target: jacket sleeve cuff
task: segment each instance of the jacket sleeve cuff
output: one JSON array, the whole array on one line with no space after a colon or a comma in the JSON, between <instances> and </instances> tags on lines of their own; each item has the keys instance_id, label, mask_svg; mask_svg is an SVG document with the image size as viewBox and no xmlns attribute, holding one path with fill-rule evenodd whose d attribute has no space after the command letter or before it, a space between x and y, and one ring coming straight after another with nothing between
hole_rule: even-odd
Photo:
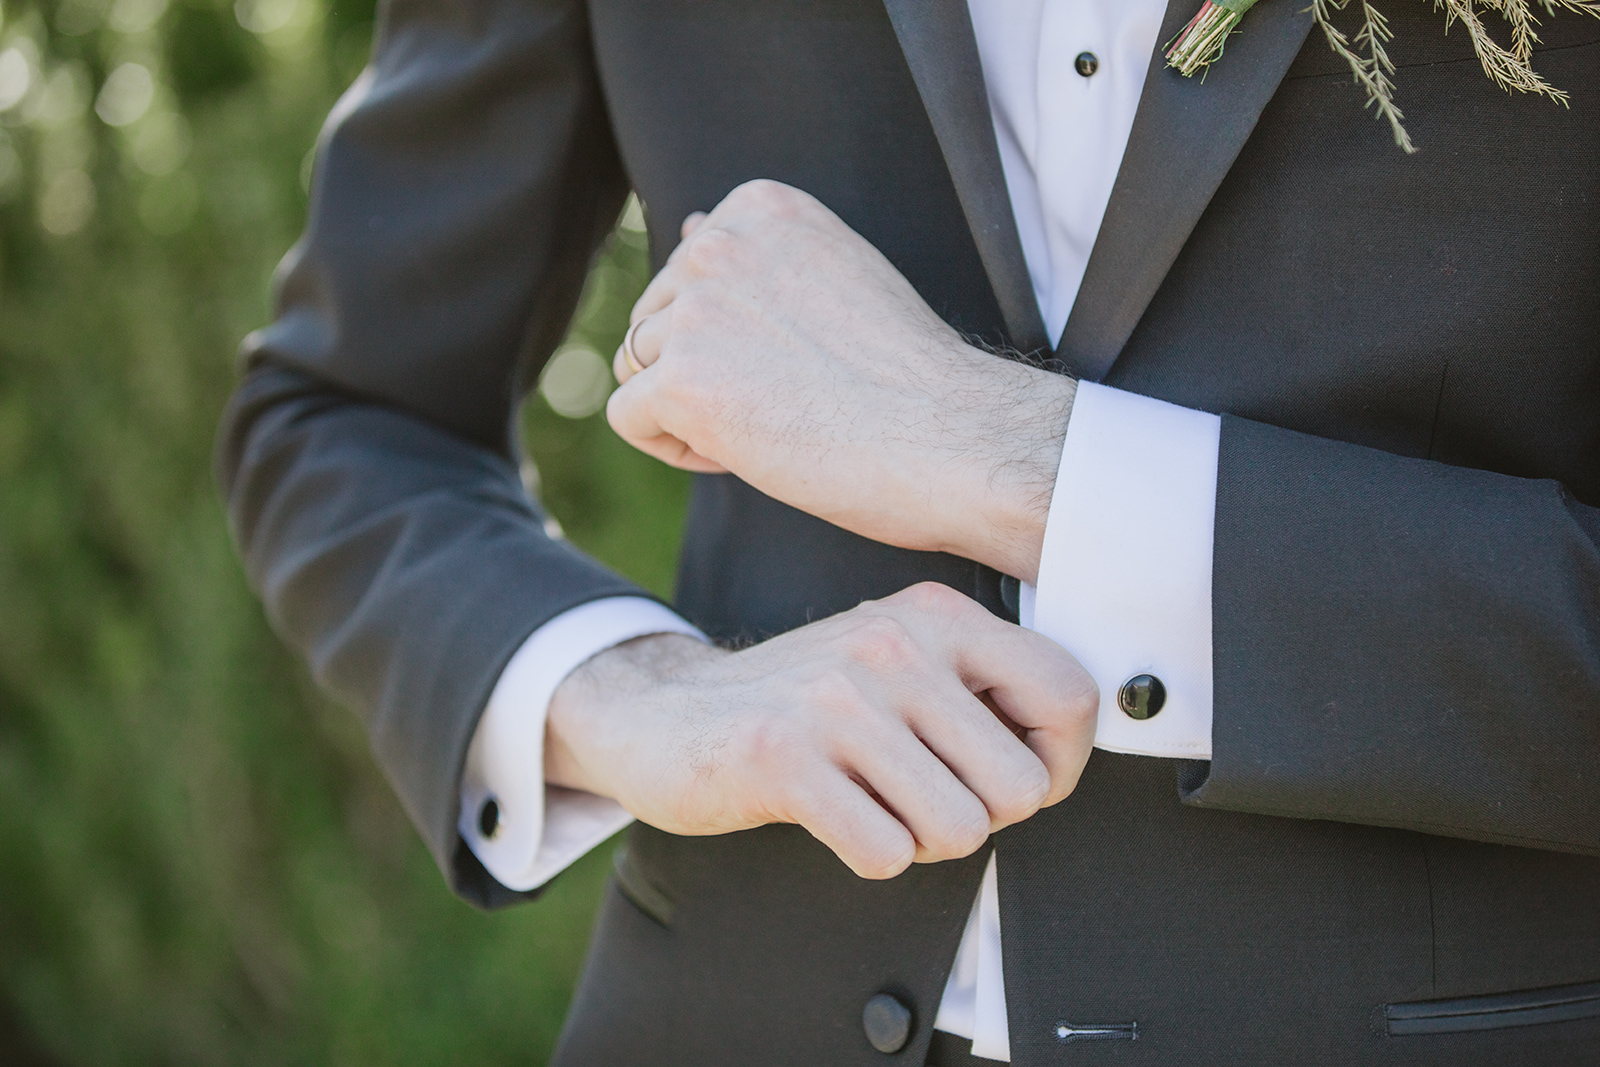
<instances>
[{"instance_id":1,"label":"jacket sleeve cuff","mask_svg":"<svg viewBox=\"0 0 1600 1067\"><path fill-rule=\"evenodd\" d=\"M1096 747L1120 753L1191 759L1210 759L1213 700L1211 590L1220 418L1120 390L1084 382L1078 386L1048 517L1036 588L1022 588L1021 622L1071 651L1096 681L1101 695ZM1144 673L1158 678L1166 691L1165 703L1156 715L1139 721L1120 710L1119 692L1127 681Z\"/></svg>"},{"instance_id":2,"label":"jacket sleeve cuff","mask_svg":"<svg viewBox=\"0 0 1600 1067\"><path fill-rule=\"evenodd\" d=\"M705 640L703 634L672 611L649 599L623 596L595 600L562 613L533 632L511 658L493 690L470 743L462 780L458 832L487 871L507 888L524 892L538 887L631 822L632 818L613 800L545 784L543 777L543 746L549 701L557 687L573 670L598 653L632 639L658 633L680 633Z\"/></svg>"}]
</instances>

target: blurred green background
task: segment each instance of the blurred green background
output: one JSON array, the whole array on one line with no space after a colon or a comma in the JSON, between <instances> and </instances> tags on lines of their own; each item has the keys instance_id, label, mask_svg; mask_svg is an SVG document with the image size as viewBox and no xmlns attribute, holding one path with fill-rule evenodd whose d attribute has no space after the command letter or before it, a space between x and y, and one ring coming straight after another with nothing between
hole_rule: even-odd
<instances>
[{"instance_id":1,"label":"blurred green background","mask_svg":"<svg viewBox=\"0 0 1600 1067\"><path fill-rule=\"evenodd\" d=\"M372 0L5 0L0 11L0 1062L11 1064L425 1064L543 1062L556 1035L581 958L609 850L590 855L537 903L485 917L452 898L371 762L356 718L321 698L270 633L235 561L209 471L212 433L233 380L236 342L268 317L270 272L303 224L314 137L323 116L367 60ZM635 206L595 267L577 324L525 410L526 434L543 498L574 541L658 591L669 591L687 481L621 445L596 413L608 390L606 360L648 269Z\"/></svg>"}]
</instances>

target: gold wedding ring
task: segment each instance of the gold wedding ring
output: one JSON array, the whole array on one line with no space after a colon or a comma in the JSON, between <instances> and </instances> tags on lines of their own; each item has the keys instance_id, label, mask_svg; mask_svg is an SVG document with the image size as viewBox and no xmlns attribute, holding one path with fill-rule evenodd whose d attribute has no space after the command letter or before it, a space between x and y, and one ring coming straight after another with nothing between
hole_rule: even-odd
<instances>
[{"instance_id":1,"label":"gold wedding ring","mask_svg":"<svg viewBox=\"0 0 1600 1067\"><path fill-rule=\"evenodd\" d=\"M622 351L625 362L634 374L640 373L645 369L636 356L633 345L636 332L645 320L641 319L632 324L627 331L622 343Z\"/></svg>"}]
</instances>

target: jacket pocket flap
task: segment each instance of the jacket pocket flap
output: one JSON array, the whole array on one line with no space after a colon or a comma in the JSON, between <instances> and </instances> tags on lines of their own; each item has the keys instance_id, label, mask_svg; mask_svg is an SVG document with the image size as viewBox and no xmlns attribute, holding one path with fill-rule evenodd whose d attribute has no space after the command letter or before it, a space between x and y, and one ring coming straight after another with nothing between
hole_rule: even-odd
<instances>
[{"instance_id":1,"label":"jacket pocket flap","mask_svg":"<svg viewBox=\"0 0 1600 1067\"><path fill-rule=\"evenodd\" d=\"M1498 1029L1590 1018L1600 1016L1600 982L1587 983L1445 1000L1388 1004L1382 1008L1387 1036L1402 1036Z\"/></svg>"}]
</instances>

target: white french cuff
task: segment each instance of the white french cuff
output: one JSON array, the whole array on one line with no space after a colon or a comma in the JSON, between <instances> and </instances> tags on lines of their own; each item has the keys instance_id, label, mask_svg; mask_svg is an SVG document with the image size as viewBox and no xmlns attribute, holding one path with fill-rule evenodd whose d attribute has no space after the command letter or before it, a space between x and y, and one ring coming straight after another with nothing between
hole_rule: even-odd
<instances>
[{"instance_id":1,"label":"white french cuff","mask_svg":"<svg viewBox=\"0 0 1600 1067\"><path fill-rule=\"evenodd\" d=\"M1220 417L1123 391L1085 382L1078 385L1047 522L1036 588L1022 587L1022 624L1051 638L1075 656L1096 681L1101 695L1095 747L1121 753L1207 760L1212 754L1213 683L1211 593ZM1141 674L1158 679L1165 691L1165 704L1150 718L1135 719L1120 708L1119 690Z\"/></svg>"},{"instance_id":2,"label":"white french cuff","mask_svg":"<svg viewBox=\"0 0 1600 1067\"><path fill-rule=\"evenodd\" d=\"M556 688L573 670L597 654L631 639L661 633L678 633L705 640L702 633L664 605L641 597L608 597L575 607L546 622L529 636L507 664L493 690L470 743L460 791L461 811L457 830L490 874L508 888L523 892L538 887L634 820L613 800L545 784L543 777L543 747L549 702Z\"/></svg>"}]
</instances>

